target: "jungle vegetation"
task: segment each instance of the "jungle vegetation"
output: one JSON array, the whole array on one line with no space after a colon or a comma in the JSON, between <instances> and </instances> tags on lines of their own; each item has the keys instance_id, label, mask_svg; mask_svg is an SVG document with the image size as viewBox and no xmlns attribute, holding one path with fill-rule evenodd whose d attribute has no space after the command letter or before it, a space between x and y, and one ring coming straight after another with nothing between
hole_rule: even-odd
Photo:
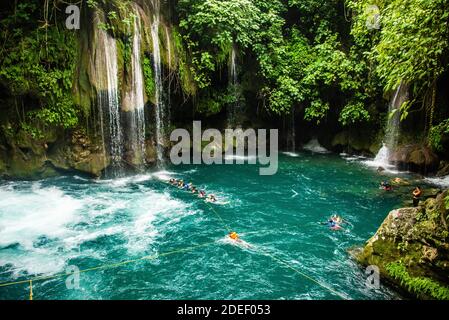
<instances>
[{"instance_id":1,"label":"jungle vegetation","mask_svg":"<svg viewBox=\"0 0 449 320\"><path fill-rule=\"evenodd\" d=\"M223 81L232 48L238 52L242 96L255 99L242 99L247 108L255 108L255 104L262 105L267 112L274 117L296 111L304 121L316 126L335 118L335 125L342 127L383 122L389 98L402 82L409 87L410 99L402 105L402 122L410 121L422 140L439 152L447 152L447 142L449 135L449 116L447 98L443 92L447 84L449 36L448 24L449 0L179 0L166 2L168 16L175 28L176 44L185 54L186 58L179 66L179 76L189 74L190 87L196 87L187 93L196 112L211 115L222 112L224 106L233 99ZM68 30L64 27L66 16L63 10L69 1L55 0L14 0L0 4L0 108L14 108L17 122L2 126L3 133L12 133L18 126L38 136L40 127L55 126L67 129L79 126L91 114L74 98L73 89L74 72L80 60L77 43L86 29ZM82 6L84 11L104 5L111 20L116 14L115 1L90 0L72 2ZM151 79L150 61L146 58L144 68ZM146 84L146 90L151 93L153 84Z\"/></svg>"}]
</instances>

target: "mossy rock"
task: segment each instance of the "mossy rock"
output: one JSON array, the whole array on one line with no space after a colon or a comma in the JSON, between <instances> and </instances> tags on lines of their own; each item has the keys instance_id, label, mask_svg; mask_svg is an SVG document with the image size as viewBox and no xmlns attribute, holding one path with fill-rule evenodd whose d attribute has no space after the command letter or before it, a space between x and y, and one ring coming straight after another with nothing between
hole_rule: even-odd
<instances>
[{"instance_id":1,"label":"mossy rock","mask_svg":"<svg viewBox=\"0 0 449 320\"><path fill-rule=\"evenodd\" d=\"M376 154L380 147L380 143L376 141L373 142L373 138L369 135L358 132L343 131L336 134L333 138L331 143L331 147L335 149L343 150L347 150L351 152L363 153L367 153L372 155Z\"/></svg>"},{"instance_id":2,"label":"mossy rock","mask_svg":"<svg viewBox=\"0 0 449 320\"><path fill-rule=\"evenodd\" d=\"M419 207L397 209L390 212L373 237L367 241L363 249L353 251L355 259L363 265L376 265L379 269L382 277L413 296L420 298L444 298L445 296L434 291L442 292L447 289L449 282L446 274L449 267L449 244L449 232L445 223L440 223L447 213L444 204L444 199L448 195L447 191L433 198L423 201ZM392 266L399 261L407 274L407 278L399 276L404 273L392 272ZM413 286L418 283L418 287Z\"/></svg>"},{"instance_id":3,"label":"mossy rock","mask_svg":"<svg viewBox=\"0 0 449 320\"><path fill-rule=\"evenodd\" d=\"M0 176L6 173L6 164L2 158L0 154Z\"/></svg>"}]
</instances>

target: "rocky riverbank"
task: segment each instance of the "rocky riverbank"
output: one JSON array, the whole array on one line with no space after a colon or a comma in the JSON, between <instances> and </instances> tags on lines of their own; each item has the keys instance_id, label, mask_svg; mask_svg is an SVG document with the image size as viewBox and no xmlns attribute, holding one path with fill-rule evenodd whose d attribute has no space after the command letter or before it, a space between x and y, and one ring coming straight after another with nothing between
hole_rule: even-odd
<instances>
[{"instance_id":1,"label":"rocky riverbank","mask_svg":"<svg viewBox=\"0 0 449 320\"><path fill-rule=\"evenodd\" d=\"M433 198L429 198L420 203L418 207L409 207L397 209L390 212L374 236L368 240L363 248L352 250L351 253L358 262L364 266L373 265L377 266L384 281L390 283L416 298L423 299L438 299L449 300L449 230L448 226L449 210L449 193L447 189Z\"/></svg>"},{"instance_id":2,"label":"rocky riverbank","mask_svg":"<svg viewBox=\"0 0 449 320\"><path fill-rule=\"evenodd\" d=\"M58 175L64 172L75 172L93 177L99 177L104 175L105 171L111 163L110 157L104 150L103 142L100 137L94 134L88 134L84 129L64 131L47 131L43 136L35 137L22 130L16 135L9 137L5 134L3 143L0 143L0 177L15 179L39 179ZM147 140L145 160L148 165L154 164L156 160L155 149L152 142ZM135 167L131 159L124 158L122 165L134 171Z\"/></svg>"}]
</instances>

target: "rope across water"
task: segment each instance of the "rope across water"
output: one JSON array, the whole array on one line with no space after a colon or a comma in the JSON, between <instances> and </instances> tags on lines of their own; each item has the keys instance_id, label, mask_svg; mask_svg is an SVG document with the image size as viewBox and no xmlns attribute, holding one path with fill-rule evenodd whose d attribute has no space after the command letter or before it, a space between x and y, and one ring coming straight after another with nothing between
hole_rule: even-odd
<instances>
[{"instance_id":1,"label":"rope across water","mask_svg":"<svg viewBox=\"0 0 449 320\"><path fill-rule=\"evenodd\" d=\"M216 243L218 241L211 241L187 247L173 250L157 254L146 256L140 258L102 265L85 269L79 271L79 273L84 273L94 271L103 270L111 268L116 268L121 266L155 259L179 253L185 253L193 251L197 249L209 246ZM282 267L287 268L304 278L318 285L335 296L345 300L349 299L347 296L335 290L328 285L319 281L299 270L287 262L277 257L262 246L258 245L257 248L261 250L252 250L255 252L269 257L279 264ZM0 283L0 288L10 286L28 283L30 291L29 300L33 300L33 282L61 278L72 275L72 273L64 273L66 272L48 276L39 276L24 280L10 282ZM206 202L211 211L213 211L224 227L229 234L233 230L230 226L210 203ZM259 233L261 232L252 231L247 233Z\"/></svg>"}]
</instances>

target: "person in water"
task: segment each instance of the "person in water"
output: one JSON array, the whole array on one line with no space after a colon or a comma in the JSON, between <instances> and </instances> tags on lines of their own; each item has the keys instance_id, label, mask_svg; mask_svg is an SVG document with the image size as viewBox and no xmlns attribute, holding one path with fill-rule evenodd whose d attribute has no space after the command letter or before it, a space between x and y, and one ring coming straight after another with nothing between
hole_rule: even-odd
<instances>
[{"instance_id":1,"label":"person in water","mask_svg":"<svg viewBox=\"0 0 449 320\"><path fill-rule=\"evenodd\" d=\"M335 215L332 216L330 220L331 220L337 224L342 224L343 222L343 221L342 217L335 214Z\"/></svg>"},{"instance_id":2,"label":"person in water","mask_svg":"<svg viewBox=\"0 0 449 320\"><path fill-rule=\"evenodd\" d=\"M396 177L393 181L394 183L399 184L404 182L404 180L398 177Z\"/></svg>"},{"instance_id":3,"label":"person in water","mask_svg":"<svg viewBox=\"0 0 449 320\"><path fill-rule=\"evenodd\" d=\"M416 207L418 206L420 199L420 198L422 194L422 190L420 186L416 186L412 193L413 197L413 206Z\"/></svg>"},{"instance_id":4,"label":"person in water","mask_svg":"<svg viewBox=\"0 0 449 320\"><path fill-rule=\"evenodd\" d=\"M342 228L339 223L338 223L331 218L332 219L329 219L327 223L328 227L332 230L340 230Z\"/></svg>"},{"instance_id":5,"label":"person in water","mask_svg":"<svg viewBox=\"0 0 449 320\"><path fill-rule=\"evenodd\" d=\"M230 238L235 241L238 241L239 239L239 237L237 233L236 232L232 232L229 234L229 238Z\"/></svg>"},{"instance_id":6,"label":"person in water","mask_svg":"<svg viewBox=\"0 0 449 320\"><path fill-rule=\"evenodd\" d=\"M387 181L382 181L380 185L380 188L386 191L391 191L392 189L392 188L391 184Z\"/></svg>"},{"instance_id":7,"label":"person in water","mask_svg":"<svg viewBox=\"0 0 449 320\"><path fill-rule=\"evenodd\" d=\"M207 197L206 201L211 202L216 202L217 200L215 196L216 195L211 194Z\"/></svg>"},{"instance_id":8,"label":"person in water","mask_svg":"<svg viewBox=\"0 0 449 320\"><path fill-rule=\"evenodd\" d=\"M192 194L197 193L197 189L194 185L191 189L191 192L194 193Z\"/></svg>"},{"instance_id":9,"label":"person in water","mask_svg":"<svg viewBox=\"0 0 449 320\"><path fill-rule=\"evenodd\" d=\"M202 198L206 197L206 194L204 190L200 190L198 194L199 199L200 198Z\"/></svg>"}]
</instances>

